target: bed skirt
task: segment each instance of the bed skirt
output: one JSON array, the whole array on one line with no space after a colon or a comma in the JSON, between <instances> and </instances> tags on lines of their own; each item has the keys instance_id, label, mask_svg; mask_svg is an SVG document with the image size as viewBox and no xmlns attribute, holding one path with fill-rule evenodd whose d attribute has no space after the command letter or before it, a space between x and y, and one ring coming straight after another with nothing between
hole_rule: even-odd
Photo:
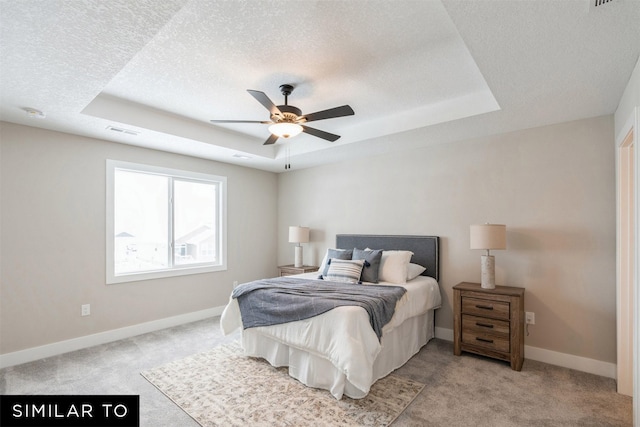
<instances>
[{"instance_id":1,"label":"bed skirt","mask_svg":"<svg viewBox=\"0 0 640 427\"><path fill-rule=\"evenodd\" d=\"M349 382L344 372L340 371L327 359L321 355L298 349L287 345L249 329L243 331L242 342L246 355L263 358L276 367L288 366L290 375L309 387L319 388L328 390L337 399L341 399L343 395L356 399L364 398L368 393L370 386L376 381L402 366L414 355L431 339L435 336L434 325L434 310L430 310L424 314L407 319L402 324L383 335L381 342L381 350L374 362L372 382L366 390L360 389Z\"/></svg>"}]
</instances>

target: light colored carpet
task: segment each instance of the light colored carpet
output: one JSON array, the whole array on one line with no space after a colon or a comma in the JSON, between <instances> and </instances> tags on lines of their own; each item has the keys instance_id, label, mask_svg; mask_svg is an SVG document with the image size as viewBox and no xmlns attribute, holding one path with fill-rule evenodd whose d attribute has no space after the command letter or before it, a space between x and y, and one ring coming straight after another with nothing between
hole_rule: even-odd
<instances>
[{"instance_id":1,"label":"light colored carpet","mask_svg":"<svg viewBox=\"0 0 640 427\"><path fill-rule=\"evenodd\" d=\"M307 387L289 376L286 368L274 368L264 360L244 356L239 345L234 343L217 347L212 350L166 364L160 367L142 372L143 376L203 426L242 426L249 425L290 426L303 425L326 426L388 426L409 405L423 388L424 384L408 379L390 375L376 382L366 398L356 400L344 397L339 402L326 391Z\"/></svg>"}]
</instances>

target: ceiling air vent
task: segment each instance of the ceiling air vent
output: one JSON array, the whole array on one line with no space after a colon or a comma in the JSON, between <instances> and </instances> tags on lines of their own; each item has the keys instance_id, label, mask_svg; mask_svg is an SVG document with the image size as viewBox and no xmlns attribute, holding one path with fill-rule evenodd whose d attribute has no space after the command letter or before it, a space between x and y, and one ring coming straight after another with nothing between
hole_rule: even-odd
<instances>
[{"instance_id":1,"label":"ceiling air vent","mask_svg":"<svg viewBox=\"0 0 640 427\"><path fill-rule=\"evenodd\" d=\"M598 10L603 10L607 8L603 7L604 6L614 4L614 0L588 0L589 6L589 11Z\"/></svg>"},{"instance_id":2,"label":"ceiling air vent","mask_svg":"<svg viewBox=\"0 0 640 427\"><path fill-rule=\"evenodd\" d=\"M113 126L107 126L107 128L105 129L110 130L119 133L130 135L134 135L135 136L139 134L139 132L127 129L115 127Z\"/></svg>"}]
</instances>

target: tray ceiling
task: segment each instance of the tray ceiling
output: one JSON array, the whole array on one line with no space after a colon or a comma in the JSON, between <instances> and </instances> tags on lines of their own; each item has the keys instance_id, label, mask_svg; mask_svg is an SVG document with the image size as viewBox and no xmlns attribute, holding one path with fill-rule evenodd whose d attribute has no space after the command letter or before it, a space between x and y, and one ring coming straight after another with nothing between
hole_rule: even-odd
<instances>
[{"instance_id":1,"label":"tray ceiling","mask_svg":"<svg viewBox=\"0 0 640 427\"><path fill-rule=\"evenodd\" d=\"M396 150L613 113L640 52L640 1L614 1L596 11L587 0L470 2L464 1L203 1L199 0L83 1L0 2L0 112L2 120L280 172L288 155L294 169ZM334 144L305 134L267 146L261 145L269 135L266 124L212 125L210 119L269 120L268 111L246 92L247 88L265 92L276 104L284 103L278 87L285 82L295 87L288 101L308 113L345 104L353 106L356 115L315 122L313 127L343 136ZM45 112L46 118L32 118L23 110L28 107ZM114 132L110 126L131 132Z\"/></svg>"}]
</instances>

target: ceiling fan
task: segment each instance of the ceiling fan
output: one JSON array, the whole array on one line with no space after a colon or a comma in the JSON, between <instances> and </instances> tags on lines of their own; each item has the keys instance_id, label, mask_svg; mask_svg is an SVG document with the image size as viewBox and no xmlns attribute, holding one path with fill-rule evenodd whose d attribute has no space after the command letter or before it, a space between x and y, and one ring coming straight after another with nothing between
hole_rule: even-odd
<instances>
[{"instance_id":1,"label":"ceiling fan","mask_svg":"<svg viewBox=\"0 0 640 427\"><path fill-rule=\"evenodd\" d=\"M340 136L303 125L308 122L340 117L354 115L353 109L348 105L346 105L303 115L300 109L292 105L288 105L288 97L292 92L294 88L291 84L282 84L280 89L285 98L284 105L275 105L266 94L260 91L252 90L246 90L270 112L270 121L228 120L210 120L211 123L252 123L269 124L270 137L264 143L264 145L274 144L278 138L289 138L297 135L302 132L333 142L340 138Z\"/></svg>"}]
</instances>

